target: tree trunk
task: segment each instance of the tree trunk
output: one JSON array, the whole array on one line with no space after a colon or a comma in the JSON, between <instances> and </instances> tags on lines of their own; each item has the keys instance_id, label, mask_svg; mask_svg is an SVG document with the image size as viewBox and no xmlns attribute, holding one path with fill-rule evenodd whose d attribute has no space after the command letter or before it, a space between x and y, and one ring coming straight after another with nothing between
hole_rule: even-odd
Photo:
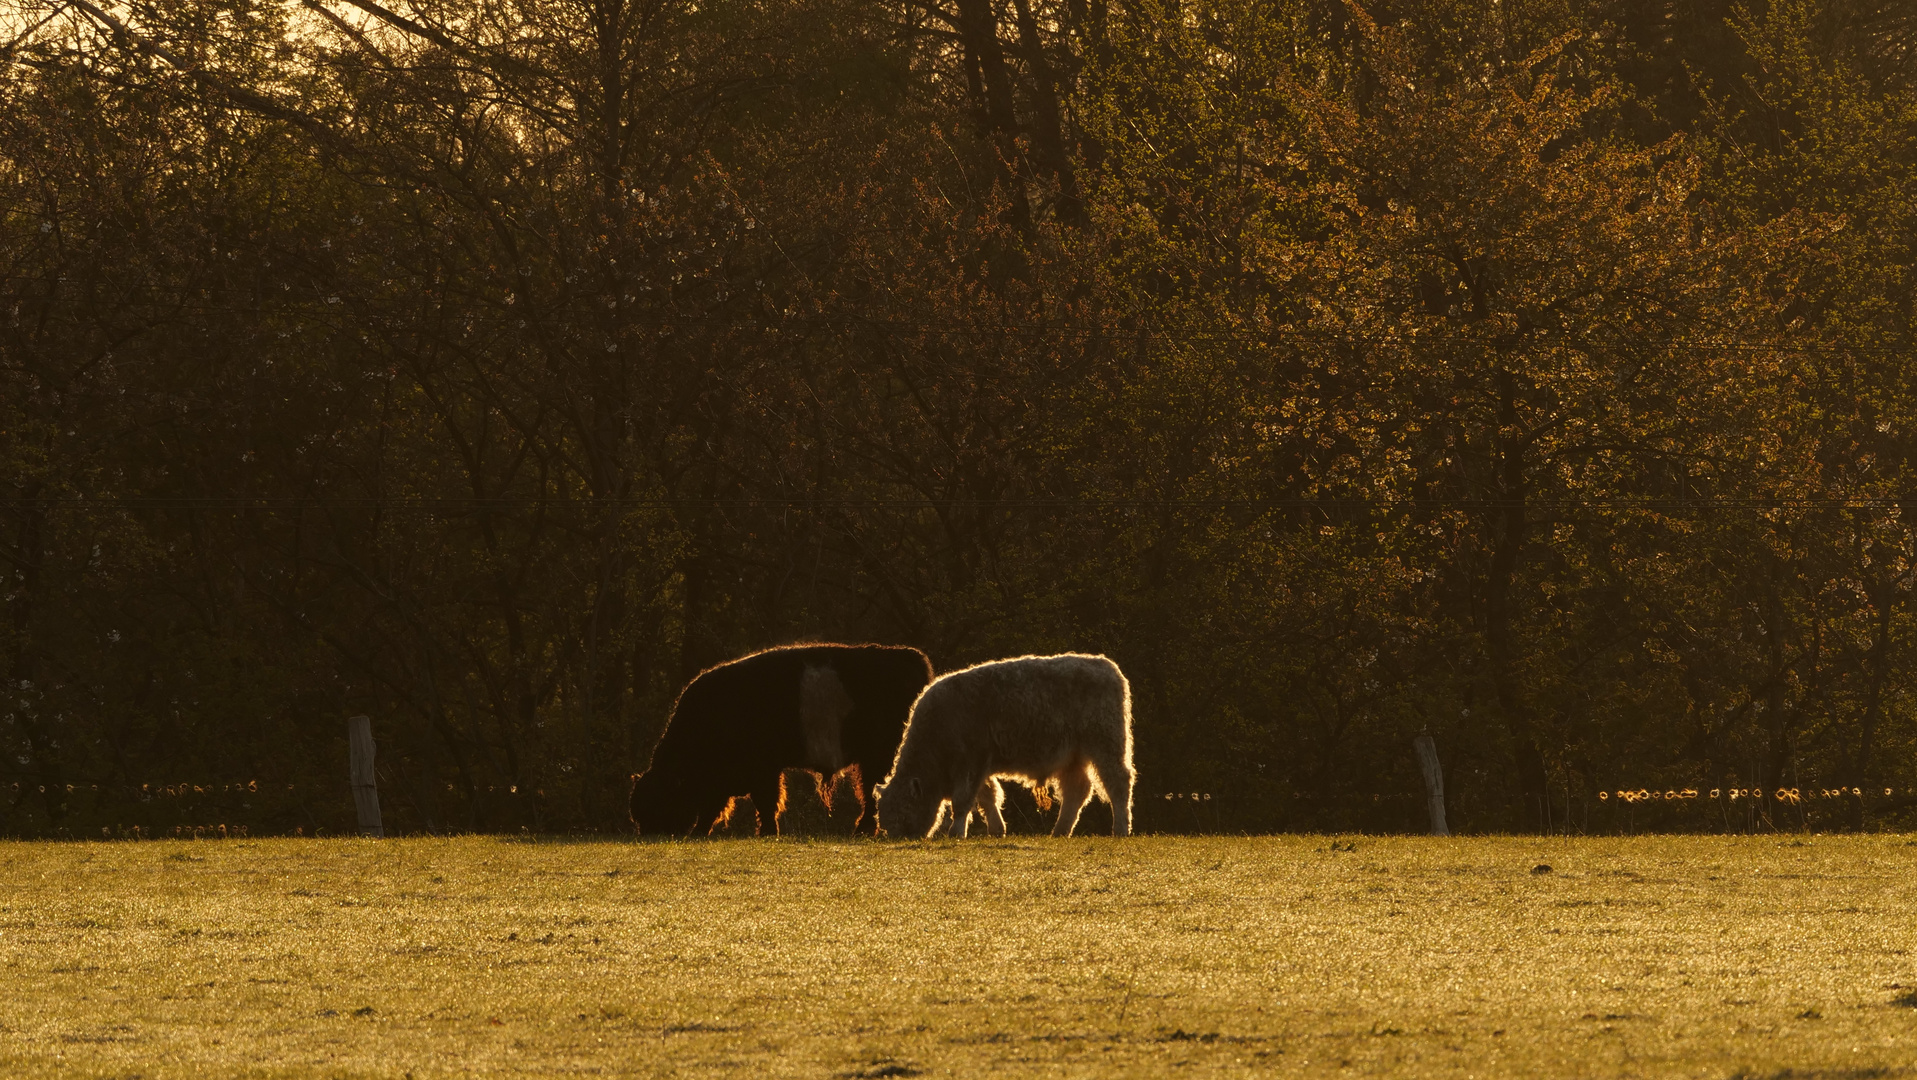
<instances>
[{"instance_id":1,"label":"tree trunk","mask_svg":"<svg viewBox=\"0 0 1917 1080\"><path fill-rule=\"evenodd\" d=\"M1876 730L1882 713L1883 692L1887 682L1890 665L1890 642L1897 591L1892 583L1879 581L1869 592L1875 615L1874 639L1865 664L1868 675L1865 706L1861 718L1857 747L1849 764L1847 785L1860 792L1868 790ZM1864 801L1862 794L1850 796L1847 809L1847 825L1853 831L1861 831L1865 828Z\"/></svg>"},{"instance_id":2,"label":"tree trunk","mask_svg":"<svg viewBox=\"0 0 1917 1080\"><path fill-rule=\"evenodd\" d=\"M996 155L994 170L1012 200L1012 213L1021 227L1030 224L1031 214L1024 179L1023 155L1017 143L1018 126L1010 74L998 36L994 0L958 0L958 26L964 47L977 67L984 96L983 111Z\"/></svg>"},{"instance_id":3,"label":"tree trunk","mask_svg":"<svg viewBox=\"0 0 1917 1080\"><path fill-rule=\"evenodd\" d=\"M1073 226L1084 225L1084 208L1068 152L1065 148L1056 78L1046 56L1042 39L1028 0L1014 0L1023 49L1033 78L1034 140L1038 156L1045 169L1053 176L1058 188L1056 214L1059 220Z\"/></svg>"},{"instance_id":4,"label":"tree trunk","mask_svg":"<svg viewBox=\"0 0 1917 1080\"><path fill-rule=\"evenodd\" d=\"M1516 407L1516 378L1503 370L1497 375L1499 398L1497 445L1498 497L1492 520L1497 521L1486 591L1486 643L1492 670L1493 686L1514 753L1518 790L1514 829L1535 828L1541 832L1546 830L1546 771L1525 700L1516 680L1511 603L1516 574L1527 536L1525 450Z\"/></svg>"}]
</instances>

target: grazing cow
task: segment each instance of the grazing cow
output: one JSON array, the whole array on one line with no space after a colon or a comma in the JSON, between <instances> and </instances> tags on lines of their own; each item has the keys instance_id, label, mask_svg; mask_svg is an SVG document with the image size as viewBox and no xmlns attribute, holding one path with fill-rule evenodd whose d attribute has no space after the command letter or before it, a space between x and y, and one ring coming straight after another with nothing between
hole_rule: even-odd
<instances>
[{"instance_id":1,"label":"grazing cow","mask_svg":"<svg viewBox=\"0 0 1917 1080\"><path fill-rule=\"evenodd\" d=\"M1133 770L1129 685L1117 665L1104 656L1067 654L1042 657L1030 656L982 664L941 676L923 691L915 704L889 778L876 789L879 827L895 837L925 837L938 825L942 806L952 805L946 831L966 835L972 805L978 805L993 836L1004 835L996 776L1020 779L1041 789L1056 780L1061 810L1052 835L1071 835L1083 807L1096 787L1112 806L1115 836L1129 836Z\"/></svg>"},{"instance_id":2,"label":"grazing cow","mask_svg":"<svg viewBox=\"0 0 1917 1080\"><path fill-rule=\"evenodd\" d=\"M703 671L682 690L646 772L632 778L631 817L640 833L708 833L730 815L736 797L751 796L760 833L774 833L785 802L784 770L797 767L818 774L820 795L829 800L833 777L848 772L861 814L854 831L874 832L877 822L868 805L866 787L885 770L894 755L912 702L931 678L931 665L918 649L897 646L816 644L773 648Z\"/></svg>"}]
</instances>

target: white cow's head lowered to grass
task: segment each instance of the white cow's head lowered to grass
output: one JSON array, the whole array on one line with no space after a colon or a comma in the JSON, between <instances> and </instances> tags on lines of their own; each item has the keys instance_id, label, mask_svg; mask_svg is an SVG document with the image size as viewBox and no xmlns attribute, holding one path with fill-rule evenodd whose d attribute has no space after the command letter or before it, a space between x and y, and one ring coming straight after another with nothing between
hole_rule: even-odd
<instances>
[{"instance_id":1,"label":"white cow's head lowered to grass","mask_svg":"<svg viewBox=\"0 0 1917 1080\"><path fill-rule=\"evenodd\" d=\"M918 776L895 776L875 788L875 793L879 830L890 836L901 839L926 837L938 822L942 794L933 792Z\"/></svg>"}]
</instances>

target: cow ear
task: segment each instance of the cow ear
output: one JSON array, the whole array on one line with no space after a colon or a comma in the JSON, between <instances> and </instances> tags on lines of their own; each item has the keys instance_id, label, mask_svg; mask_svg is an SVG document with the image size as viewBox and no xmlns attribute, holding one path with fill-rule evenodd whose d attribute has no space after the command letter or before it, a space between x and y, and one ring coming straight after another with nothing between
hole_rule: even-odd
<instances>
[{"instance_id":1,"label":"cow ear","mask_svg":"<svg viewBox=\"0 0 1917 1080\"><path fill-rule=\"evenodd\" d=\"M908 789L911 796L917 798L921 796L922 792L922 785L920 779L915 776L909 779Z\"/></svg>"}]
</instances>

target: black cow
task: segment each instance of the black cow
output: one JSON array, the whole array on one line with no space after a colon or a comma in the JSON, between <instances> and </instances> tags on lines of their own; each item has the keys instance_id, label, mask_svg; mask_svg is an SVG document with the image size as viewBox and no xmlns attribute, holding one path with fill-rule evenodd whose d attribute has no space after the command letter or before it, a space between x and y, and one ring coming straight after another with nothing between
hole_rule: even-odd
<instances>
[{"instance_id":1,"label":"black cow","mask_svg":"<svg viewBox=\"0 0 1917 1080\"><path fill-rule=\"evenodd\" d=\"M848 772L861 813L854 831L872 833L876 817L867 800L867 788L890 770L913 701L931 679L931 663L915 648L897 646L814 644L773 648L705 670L683 688L646 772L633 777L631 816L641 834L708 833L729 815L736 797L750 795L756 810L758 833L775 832L785 796L783 774L789 768L805 769L822 776L821 794L829 793L832 777Z\"/></svg>"}]
</instances>

